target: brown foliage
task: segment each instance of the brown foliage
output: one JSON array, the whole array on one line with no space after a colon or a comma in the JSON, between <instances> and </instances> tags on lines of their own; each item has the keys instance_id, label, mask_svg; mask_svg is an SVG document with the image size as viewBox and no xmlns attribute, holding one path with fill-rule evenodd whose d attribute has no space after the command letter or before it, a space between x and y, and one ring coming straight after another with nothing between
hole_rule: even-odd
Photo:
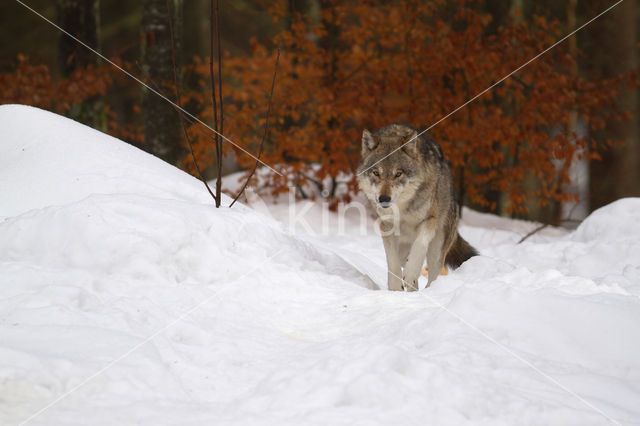
<instances>
[{"instance_id":1,"label":"brown foliage","mask_svg":"<svg viewBox=\"0 0 640 426\"><path fill-rule=\"evenodd\" d=\"M314 23L304 16L287 16L286 8L279 4L270 10L275 20L284 19L292 24L267 44L253 40L251 57L226 57L224 71L227 80L225 113L229 118L225 134L255 153L260 127L264 126L270 75L277 45L283 50L272 113L273 123L262 159L295 179L305 180L305 176L318 180L354 170L358 161L362 128L372 129L398 120L426 128L554 43L562 36L559 24L538 16L530 22L511 22L489 34L490 17L475 10L473 1L456 0L455 8L442 2L366 2L333 0L322 2L321 21ZM602 128L606 120L620 118L621 114L607 108L627 76L592 83L572 73L575 59L568 55L566 45L560 45L429 131L441 144L454 170L459 187L473 203L495 210L496 204L486 195L494 190L507 195L506 211L525 213L532 199L541 204L571 198L561 190L568 179L568 170L577 153L595 159L603 148L587 137L579 137L569 130L572 110L594 130ZM199 155L210 155L209 141L202 137L196 147ZM200 91L206 94L206 64L201 62L194 69L204 77ZM288 182L273 174L273 191L285 190ZM248 169L254 160L238 152L238 162ZM191 99L205 105L201 95L193 93ZM203 118L212 121L211 108L203 112Z\"/></svg>"},{"instance_id":2,"label":"brown foliage","mask_svg":"<svg viewBox=\"0 0 640 426\"><path fill-rule=\"evenodd\" d=\"M31 65L27 56L18 54L16 66L14 72L0 73L0 87L4 87L0 95L0 103L19 103L51 110L64 115L69 112L73 104L80 104L85 100L96 95L104 95L112 82L112 74L106 66L96 66L92 65L74 70L69 77L55 81L52 77L49 68L45 65Z\"/></svg>"},{"instance_id":3,"label":"brown foliage","mask_svg":"<svg viewBox=\"0 0 640 426\"><path fill-rule=\"evenodd\" d=\"M28 56L19 54L15 68L12 72L0 73L0 87L4 88L0 94L0 104L12 103L29 105L49 110L64 115L72 115L72 107L80 108L83 103L90 99L106 95L108 89L113 86L115 71L110 65L89 65L76 69L66 78L56 79L52 77L52 73L48 66L41 64L36 65L30 64ZM132 142L142 142L143 138L141 127L137 124L119 125L116 114L106 105L103 110L107 123L108 132L114 136Z\"/></svg>"}]
</instances>

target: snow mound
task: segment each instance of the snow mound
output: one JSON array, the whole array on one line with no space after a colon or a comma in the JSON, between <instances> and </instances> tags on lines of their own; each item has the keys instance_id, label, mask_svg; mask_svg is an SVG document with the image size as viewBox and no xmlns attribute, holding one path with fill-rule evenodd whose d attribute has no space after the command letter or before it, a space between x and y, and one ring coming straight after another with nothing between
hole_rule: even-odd
<instances>
[{"instance_id":1,"label":"snow mound","mask_svg":"<svg viewBox=\"0 0 640 426\"><path fill-rule=\"evenodd\" d=\"M185 173L130 145L81 124L40 109L21 105L2 105L0 109L0 124L2 131L2 155L0 159L0 175L2 179L2 190L0 194L0 216L13 216L29 210L52 205L59 205L81 200L92 194L134 194L204 203L208 202L208 194L202 191L202 184Z\"/></svg>"},{"instance_id":2,"label":"snow mound","mask_svg":"<svg viewBox=\"0 0 640 426\"><path fill-rule=\"evenodd\" d=\"M11 258L29 259L53 266L90 269L105 268L109 271L123 273L130 265L143 262L152 271L161 268L182 276L180 271L210 268L212 250L229 253L246 249L240 241L251 242L253 247L271 254L282 245L298 247L296 253L314 259L323 256L312 247L286 234L280 224L255 214L240 204L232 213L226 207L213 214L211 198L200 181L151 155L119 140L47 111L20 105L0 106L0 128L4 129L2 161L0 165L0 215L9 216L3 225L6 230L0 247L5 247ZM201 255L202 265L180 264L179 248L186 242ZM230 199L223 194L223 203L228 206Z\"/></svg>"},{"instance_id":3,"label":"snow mound","mask_svg":"<svg viewBox=\"0 0 640 426\"><path fill-rule=\"evenodd\" d=\"M623 199L594 213L572 234L555 228L515 244L534 224L467 212L460 232L483 253L447 276L440 277L430 289L412 294L370 290L385 287L386 265L380 237L351 230L345 235L292 233L284 226L286 209L272 208L273 219L244 206L215 209L200 181L129 145L57 115L30 107L0 105L0 424L58 425L157 424L291 425L360 424L570 424L640 423L640 270L638 221L639 199ZM303 202L314 221L324 220L322 209Z\"/></svg>"},{"instance_id":4,"label":"snow mound","mask_svg":"<svg viewBox=\"0 0 640 426\"><path fill-rule=\"evenodd\" d=\"M620 242L637 241L640 234L640 198L624 198L616 201L593 212L581 223L572 236L572 240L576 241L585 242L594 240L612 242Z\"/></svg>"}]
</instances>

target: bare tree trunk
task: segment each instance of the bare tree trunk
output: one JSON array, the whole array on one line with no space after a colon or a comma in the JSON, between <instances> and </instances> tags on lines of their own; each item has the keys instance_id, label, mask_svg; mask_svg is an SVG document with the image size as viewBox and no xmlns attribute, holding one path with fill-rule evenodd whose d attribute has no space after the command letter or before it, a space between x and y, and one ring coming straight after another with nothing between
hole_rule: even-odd
<instances>
[{"instance_id":1,"label":"bare tree trunk","mask_svg":"<svg viewBox=\"0 0 640 426\"><path fill-rule=\"evenodd\" d=\"M623 87L618 93L614 107L631 112L632 118L625 122L610 122L604 131L597 135L602 143L609 139L623 142L624 146L617 146L604 153L602 161L596 161L591 164L590 175L590 191L591 211L624 196L640 196L640 142L638 138L638 96L636 91ZM625 0L608 14L594 23L587 33L589 45L587 50L590 63L586 64L589 77L593 79L610 77L637 67L636 0ZM603 0L591 0L588 4L588 13L592 14L604 9L611 3Z\"/></svg>"},{"instance_id":2,"label":"bare tree trunk","mask_svg":"<svg viewBox=\"0 0 640 426\"><path fill-rule=\"evenodd\" d=\"M562 219L570 218L581 220L585 218L588 214L589 198L589 164L588 160L580 157L584 154L582 148L579 152L575 153L571 165L568 170L570 181L568 185L562 185L561 190L565 193L577 195L578 202L571 201L562 203L555 208L555 216L553 219L553 224L559 224ZM567 131L571 134L575 133L579 137L584 137L586 132L584 122L580 121L577 112L574 108L570 113ZM567 3L567 32L572 30L578 27L577 16L577 8L578 0L569 0ZM569 54L577 60L573 65L570 70L571 75L575 76L579 74L577 58L579 58L578 37L573 36L567 41L569 49Z\"/></svg>"},{"instance_id":3,"label":"bare tree trunk","mask_svg":"<svg viewBox=\"0 0 640 426\"><path fill-rule=\"evenodd\" d=\"M58 0L56 6L59 25L66 30L90 46L95 49L99 49L98 43L99 43L98 31L99 27L99 0ZM94 54L67 35L61 33L58 45L58 57L60 65L61 73L65 77L69 75L77 68L97 63L97 58Z\"/></svg>"},{"instance_id":4,"label":"bare tree trunk","mask_svg":"<svg viewBox=\"0 0 640 426\"><path fill-rule=\"evenodd\" d=\"M57 0L56 7L57 19L60 26L93 48L99 51L99 29L100 25L99 12L99 0ZM64 77L68 77L76 70L92 64L96 66L99 62L99 57L65 34L61 33L58 44L58 58L60 69L60 74ZM70 117L85 124L100 130L106 130L106 117L104 113L104 102L99 95L86 100L80 105L74 105L69 113Z\"/></svg>"},{"instance_id":5,"label":"bare tree trunk","mask_svg":"<svg viewBox=\"0 0 640 426\"><path fill-rule=\"evenodd\" d=\"M308 14L310 6L311 0L287 0L287 12L286 17L287 27L290 28L296 15L301 14L303 15Z\"/></svg>"},{"instance_id":6,"label":"bare tree trunk","mask_svg":"<svg viewBox=\"0 0 640 426\"><path fill-rule=\"evenodd\" d=\"M169 24L169 17L165 0L144 0L141 26L143 35L142 48L142 66L149 83L162 93L168 95L174 92L173 83L172 47ZM181 168L184 157L189 154L182 140L180 123L174 109L158 96L143 88L142 101L142 109L144 124L144 134L145 140L143 149L173 165ZM174 33L176 48L176 61L180 64L180 59L182 32L182 0L171 0L174 17ZM180 84L180 75L177 82Z\"/></svg>"}]
</instances>

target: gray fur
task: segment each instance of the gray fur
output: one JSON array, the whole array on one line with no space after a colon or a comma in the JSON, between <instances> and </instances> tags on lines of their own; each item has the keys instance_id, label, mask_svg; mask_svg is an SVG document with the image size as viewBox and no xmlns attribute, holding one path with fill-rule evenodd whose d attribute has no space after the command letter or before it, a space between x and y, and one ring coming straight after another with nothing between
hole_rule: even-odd
<instances>
[{"instance_id":1,"label":"gray fur","mask_svg":"<svg viewBox=\"0 0 640 426\"><path fill-rule=\"evenodd\" d=\"M458 207L455 200L452 174L438 143L429 136L421 135L415 138L419 131L408 125L397 122L378 129L375 133L363 130L361 161L358 170L358 184L375 209L380 219L380 227L387 259L389 290L417 290L419 276L426 256L428 268L428 287L438 276L445 263L455 268L477 252L457 233L458 217ZM387 203L385 195L391 198Z\"/></svg>"}]
</instances>

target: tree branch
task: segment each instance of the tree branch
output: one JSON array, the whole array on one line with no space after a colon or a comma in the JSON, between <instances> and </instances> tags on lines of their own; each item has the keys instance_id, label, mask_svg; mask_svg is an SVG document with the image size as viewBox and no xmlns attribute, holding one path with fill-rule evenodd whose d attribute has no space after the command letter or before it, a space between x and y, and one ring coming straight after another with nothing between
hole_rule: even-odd
<instances>
[{"instance_id":1,"label":"tree branch","mask_svg":"<svg viewBox=\"0 0 640 426\"><path fill-rule=\"evenodd\" d=\"M169 0L167 0L166 3L169 19L169 25L171 41L174 84L176 95L176 103L179 107L181 104L181 95L177 75L177 70L175 48L175 41L173 29L172 15ZM191 140L186 127L184 117L182 112L176 108L180 119L181 125L186 142L187 142L192 159L197 172L200 179L204 184L207 190L214 200L215 202L216 198L202 174L197 161L193 148Z\"/></svg>"},{"instance_id":2,"label":"tree branch","mask_svg":"<svg viewBox=\"0 0 640 426\"><path fill-rule=\"evenodd\" d=\"M221 139L219 135L218 116L214 73L213 66L214 32L214 7L213 0L210 0L210 50L209 67L212 103L213 109L213 126L216 132L215 139L215 148L218 167L218 177L216 183L216 207L219 207L221 203L221 171L219 166L221 155Z\"/></svg>"},{"instance_id":3,"label":"tree branch","mask_svg":"<svg viewBox=\"0 0 640 426\"><path fill-rule=\"evenodd\" d=\"M259 151L257 156L257 160L252 170L246 180L243 186L232 202L229 207L232 207L233 205L239 198L243 193L254 174L257 168L263 151L264 143L267 137L269 129L269 122L272 102L275 84L279 62L280 53L280 49L278 48L270 92L266 117L265 129L260 143Z\"/></svg>"},{"instance_id":4,"label":"tree branch","mask_svg":"<svg viewBox=\"0 0 640 426\"><path fill-rule=\"evenodd\" d=\"M217 129L220 135L223 134L223 127L224 115L222 91L222 63L221 42L221 38L219 20L219 0L216 0L215 9L216 32L217 42L218 68L218 86L219 108L219 128ZM220 205L221 197L222 173L223 141L221 135L217 139L216 151L218 155L217 158L217 169L216 192L218 199L218 206ZM211 53L213 53L213 45L211 48Z\"/></svg>"},{"instance_id":5,"label":"tree branch","mask_svg":"<svg viewBox=\"0 0 640 426\"><path fill-rule=\"evenodd\" d=\"M517 244L520 244L533 235L551 225L548 223L544 223L546 224L541 224L528 233L519 240ZM580 220L571 218L572 215L575 209L578 205L576 202L572 207L567 216L569 216L565 219L561 219L557 222L580 222Z\"/></svg>"}]
</instances>

